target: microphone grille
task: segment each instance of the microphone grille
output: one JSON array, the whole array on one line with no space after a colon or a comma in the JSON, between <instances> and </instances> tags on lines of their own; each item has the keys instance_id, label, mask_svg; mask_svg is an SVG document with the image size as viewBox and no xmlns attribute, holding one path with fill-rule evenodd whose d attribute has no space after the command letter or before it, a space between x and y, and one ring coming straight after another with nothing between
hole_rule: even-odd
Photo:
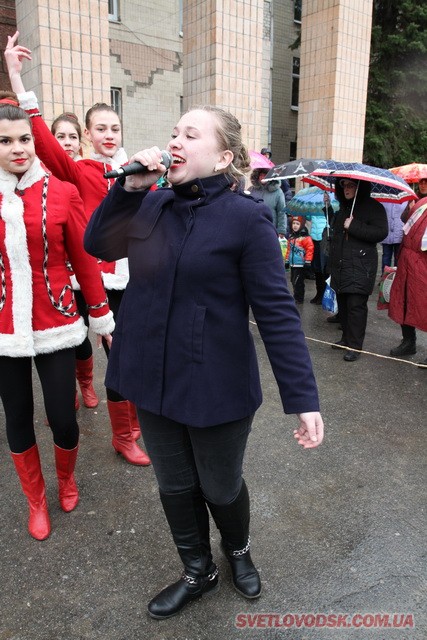
<instances>
[{"instance_id":1,"label":"microphone grille","mask_svg":"<svg viewBox=\"0 0 427 640\"><path fill-rule=\"evenodd\" d=\"M162 151L162 163L165 167L167 169L171 166L172 162L172 155L167 151Z\"/></svg>"}]
</instances>

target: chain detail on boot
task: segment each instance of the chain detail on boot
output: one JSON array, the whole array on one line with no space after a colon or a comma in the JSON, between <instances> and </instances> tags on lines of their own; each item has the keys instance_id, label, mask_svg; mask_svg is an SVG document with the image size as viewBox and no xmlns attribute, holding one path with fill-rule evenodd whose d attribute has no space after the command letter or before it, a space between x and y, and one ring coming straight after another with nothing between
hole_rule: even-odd
<instances>
[{"instance_id":1,"label":"chain detail on boot","mask_svg":"<svg viewBox=\"0 0 427 640\"><path fill-rule=\"evenodd\" d=\"M50 535L51 527L48 511L45 493L45 485L42 473L38 449L36 444L25 452L19 454L11 452L11 454L21 485L24 494L27 498L29 509L28 531L32 537L40 541L45 539Z\"/></svg>"},{"instance_id":2,"label":"chain detail on boot","mask_svg":"<svg viewBox=\"0 0 427 640\"><path fill-rule=\"evenodd\" d=\"M178 581L167 587L151 600L148 606L149 615L156 619L164 619L169 618L177 614L190 602L205 595L214 594L218 589L218 570L216 565L212 564L209 575L193 577L184 572Z\"/></svg>"},{"instance_id":3,"label":"chain detail on boot","mask_svg":"<svg viewBox=\"0 0 427 640\"><path fill-rule=\"evenodd\" d=\"M113 435L112 444L117 453L122 455L128 463L141 466L147 466L151 464L150 459L144 451L138 447L132 436L129 415L128 401L113 402L108 399L107 404L110 417Z\"/></svg>"},{"instance_id":4,"label":"chain detail on boot","mask_svg":"<svg viewBox=\"0 0 427 640\"><path fill-rule=\"evenodd\" d=\"M184 567L184 571L180 579L167 587L151 600L148 606L150 616L160 619L174 616L185 607L189 602L206 594L215 592L218 588L218 570L212 559L209 531L209 517L204 498L199 487L194 487L190 489L172 494L164 493L160 490L160 496L164 511L178 552Z\"/></svg>"},{"instance_id":5,"label":"chain detail on boot","mask_svg":"<svg viewBox=\"0 0 427 640\"><path fill-rule=\"evenodd\" d=\"M242 550L232 550L222 539L221 546L228 561L232 572L233 582L233 586L238 593L248 599L254 599L259 597L262 589L259 574L253 563L250 554L250 538L248 538L248 543Z\"/></svg>"},{"instance_id":6,"label":"chain detail on boot","mask_svg":"<svg viewBox=\"0 0 427 640\"><path fill-rule=\"evenodd\" d=\"M89 408L94 408L98 406L99 400L93 386L93 356L91 356L85 360L76 359L76 376L79 384L83 399L84 405Z\"/></svg>"},{"instance_id":7,"label":"chain detail on boot","mask_svg":"<svg viewBox=\"0 0 427 640\"><path fill-rule=\"evenodd\" d=\"M59 491L59 500L62 510L66 512L70 512L75 509L79 501L79 492L75 481L74 472L78 450L78 446L71 450L66 450L54 445L55 460Z\"/></svg>"}]
</instances>

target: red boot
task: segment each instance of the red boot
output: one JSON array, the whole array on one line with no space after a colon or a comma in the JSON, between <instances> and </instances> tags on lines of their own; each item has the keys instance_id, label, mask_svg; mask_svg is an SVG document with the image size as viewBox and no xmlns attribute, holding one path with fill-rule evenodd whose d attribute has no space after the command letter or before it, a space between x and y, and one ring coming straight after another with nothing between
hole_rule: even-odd
<instances>
[{"instance_id":1,"label":"red boot","mask_svg":"<svg viewBox=\"0 0 427 640\"><path fill-rule=\"evenodd\" d=\"M128 402L129 408L129 417L131 429L131 434L134 440L138 440L141 436L140 424L139 423L136 407L132 402Z\"/></svg>"},{"instance_id":2,"label":"red boot","mask_svg":"<svg viewBox=\"0 0 427 640\"><path fill-rule=\"evenodd\" d=\"M148 466L151 462L146 453L140 449L132 437L129 416L128 401L113 402L107 399L107 404L113 433L112 444L117 453L122 455L129 464Z\"/></svg>"},{"instance_id":3,"label":"red boot","mask_svg":"<svg viewBox=\"0 0 427 640\"><path fill-rule=\"evenodd\" d=\"M63 449L54 444L55 462L59 488L59 499L61 507L65 512L70 512L76 507L79 501L79 496L78 489L75 482L74 473L78 450L78 446L70 450Z\"/></svg>"},{"instance_id":4,"label":"red boot","mask_svg":"<svg viewBox=\"0 0 427 640\"><path fill-rule=\"evenodd\" d=\"M83 398L84 405L89 408L94 408L98 406L99 400L93 387L93 356L91 356L85 360L80 360L76 359L76 375Z\"/></svg>"},{"instance_id":5,"label":"red boot","mask_svg":"<svg viewBox=\"0 0 427 640\"><path fill-rule=\"evenodd\" d=\"M27 498L29 507L29 512L28 530L31 536L38 540L44 540L50 535L51 529L50 521L47 506L45 491L45 485L42 473L38 449L36 444L29 449L21 454L10 452L24 493Z\"/></svg>"}]
</instances>

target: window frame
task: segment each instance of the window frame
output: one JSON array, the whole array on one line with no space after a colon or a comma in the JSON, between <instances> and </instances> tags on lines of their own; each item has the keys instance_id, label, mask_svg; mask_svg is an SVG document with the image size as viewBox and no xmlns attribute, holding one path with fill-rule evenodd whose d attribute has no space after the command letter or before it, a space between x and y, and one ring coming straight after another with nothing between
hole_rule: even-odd
<instances>
[{"instance_id":1,"label":"window frame","mask_svg":"<svg viewBox=\"0 0 427 640\"><path fill-rule=\"evenodd\" d=\"M293 56L292 63L292 75L291 98L291 109L295 111L299 111L299 90L300 72L299 74L300 66L300 56ZM298 60L298 74L295 70L296 68L295 64ZM296 100L294 103L295 92L296 94Z\"/></svg>"},{"instance_id":2,"label":"window frame","mask_svg":"<svg viewBox=\"0 0 427 640\"><path fill-rule=\"evenodd\" d=\"M109 21L116 22L120 22L120 11L119 0L108 0L108 10L109 12L108 17ZM110 13L110 9L111 7L112 11Z\"/></svg>"}]
</instances>

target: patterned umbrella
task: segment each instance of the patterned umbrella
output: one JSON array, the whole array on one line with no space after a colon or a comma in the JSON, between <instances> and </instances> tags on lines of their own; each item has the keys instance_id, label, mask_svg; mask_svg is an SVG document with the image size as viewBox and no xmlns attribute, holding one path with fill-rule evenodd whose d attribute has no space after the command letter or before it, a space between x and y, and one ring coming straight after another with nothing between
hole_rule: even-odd
<instances>
[{"instance_id":1,"label":"patterned umbrella","mask_svg":"<svg viewBox=\"0 0 427 640\"><path fill-rule=\"evenodd\" d=\"M359 163L339 162L332 160L326 160L317 168L305 178L305 181L328 190L334 190L335 179L344 178L356 181L361 180L370 182L372 186L371 196L381 202L387 202L402 203L408 201L417 199L416 194L403 179L388 170Z\"/></svg>"},{"instance_id":2,"label":"patterned umbrella","mask_svg":"<svg viewBox=\"0 0 427 640\"><path fill-rule=\"evenodd\" d=\"M285 211L288 215L324 215L323 207L325 206L324 201L324 196L325 190L318 187L312 187L303 188L287 203ZM337 211L339 207L339 203L332 192L330 195L330 203L334 211Z\"/></svg>"},{"instance_id":3,"label":"patterned umbrella","mask_svg":"<svg viewBox=\"0 0 427 640\"><path fill-rule=\"evenodd\" d=\"M301 158L299 159L275 166L274 168L270 170L263 180L264 183L272 180L282 180L306 176L319 166L323 166L323 161Z\"/></svg>"},{"instance_id":4,"label":"patterned umbrella","mask_svg":"<svg viewBox=\"0 0 427 640\"><path fill-rule=\"evenodd\" d=\"M390 171L394 174L401 177L408 183L418 183L422 178L427 179L427 164L417 163L411 163L403 166L391 168Z\"/></svg>"}]
</instances>

